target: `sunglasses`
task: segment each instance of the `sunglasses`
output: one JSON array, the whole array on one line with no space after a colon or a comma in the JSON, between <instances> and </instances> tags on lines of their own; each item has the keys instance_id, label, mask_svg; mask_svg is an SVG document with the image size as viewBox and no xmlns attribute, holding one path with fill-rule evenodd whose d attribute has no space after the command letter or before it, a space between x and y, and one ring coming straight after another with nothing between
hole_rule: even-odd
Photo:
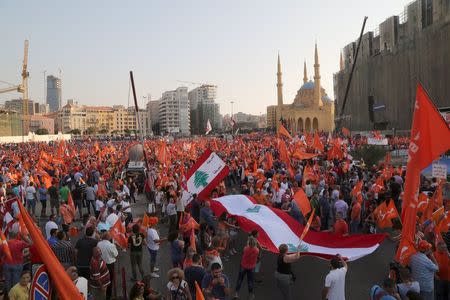
<instances>
[{"instance_id":1,"label":"sunglasses","mask_svg":"<svg viewBox=\"0 0 450 300\"><path fill-rule=\"evenodd\" d=\"M181 277L177 276L174 276L170 279L174 280L175 279L179 279Z\"/></svg>"}]
</instances>

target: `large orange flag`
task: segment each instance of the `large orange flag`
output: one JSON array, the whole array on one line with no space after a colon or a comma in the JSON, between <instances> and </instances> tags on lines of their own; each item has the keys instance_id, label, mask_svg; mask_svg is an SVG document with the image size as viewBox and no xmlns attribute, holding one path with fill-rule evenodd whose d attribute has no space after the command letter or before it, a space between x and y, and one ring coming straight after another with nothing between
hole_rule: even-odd
<instances>
[{"instance_id":1,"label":"large orange flag","mask_svg":"<svg viewBox=\"0 0 450 300\"><path fill-rule=\"evenodd\" d=\"M293 198L298 207L301 211L304 217L305 216L311 211L311 206L309 200L306 195L302 188L298 188L300 189L294 194Z\"/></svg>"},{"instance_id":2,"label":"large orange flag","mask_svg":"<svg viewBox=\"0 0 450 300\"><path fill-rule=\"evenodd\" d=\"M324 147L317 132L316 132L314 136L314 138L313 145L312 145L314 149L322 152L324 151Z\"/></svg>"},{"instance_id":3,"label":"large orange flag","mask_svg":"<svg viewBox=\"0 0 450 300\"><path fill-rule=\"evenodd\" d=\"M403 200L402 215L403 230L402 231L402 239L396 254L396 258L400 263L405 264L409 261L409 255L414 244L418 199L418 190L420 182L420 172L429 165L443 153L447 151L450 147L450 129L440 114L434 106L431 100L422 86L418 84L411 132L410 143L408 153L408 159Z\"/></svg>"},{"instance_id":4,"label":"large orange flag","mask_svg":"<svg viewBox=\"0 0 450 300\"><path fill-rule=\"evenodd\" d=\"M278 134L284 135L286 137L290 139L292 139L292 137L287 129L280 123L279 125Z\"/></svg>"},{"instance_id":5,"label":"large orange flag","mask_svg":"<svg viewBox=\"0 0 450 300\"><path fill-rule=\"evenodd\" d=\"M77 288L64 269L40 231L39 231L21 202L22 201L17 201L23 220L29 232L34 245L36 245L36 250L46 267L52 280L52 283L56 288L60 299L65 300L82 300L84 299Z\"/></svg>"}]
</instances>

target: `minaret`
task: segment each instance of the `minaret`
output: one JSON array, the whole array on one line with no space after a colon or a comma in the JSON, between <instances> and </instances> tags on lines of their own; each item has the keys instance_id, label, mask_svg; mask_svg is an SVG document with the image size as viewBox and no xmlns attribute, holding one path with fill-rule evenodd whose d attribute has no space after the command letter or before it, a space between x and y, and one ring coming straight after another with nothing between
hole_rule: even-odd
<instances>
[{"instance_id":1,"label":"minaret","mask_svg":"<svg viewBox=\"0 0 450 300\"><path fill-rule=\"evenodd\" d=\"M343 71L344 69L344 63L343 59L342 52L340 52L340 71Z\"/></svg>"},{"instance_id":2,"label":"minaret","mask_svg":"<svg viewBox=\"0 0 450 300\"><path fill-rule=\"evenodd\" d=\"M323 104L321 98L321 83L320 68L318 52L317 47L317 41L315 44L315 54L314 73L314 85L315 83L314 90L314 104L318 106L322 106Z\"/></svg>"},{"instance_id":3,"label":"minaret","mask_svg":"<svg viewBox=\"0 0 450 300\"><path fill-rule=\"evenodd\" d=\"M281 69L280 56L278 52L277 72L277 98L278 100L277 105L279 106L279 110L283 104L283 100L282 85L283 87L282 80L282 74Z\"/></svg>"},{"instance_id":4,"label":"minaret","mask_svg":"<svg viewBox=\"0 0 450 300\"><path fill-rule=\"evenodd\" d=\"M306 60L304 62L304 73L303 82L304 84L307 83L308 79L307 75L307 71Z\"/></svg>"}]
</instances>

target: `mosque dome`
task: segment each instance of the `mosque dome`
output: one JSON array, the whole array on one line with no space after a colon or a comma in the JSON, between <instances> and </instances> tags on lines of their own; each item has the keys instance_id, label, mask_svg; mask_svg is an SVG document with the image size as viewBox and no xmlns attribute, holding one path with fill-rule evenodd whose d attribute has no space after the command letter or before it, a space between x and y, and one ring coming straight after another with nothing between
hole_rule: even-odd
<instances>
[{"instance_id":1,"label":"mosque dome","mask_svg":"<svg viewBox=\"0 0 450 300\"><path fill-rule=\"evenodd\" d=\"M331 102L332 100L329 96L325 94L325 95L322 96L322 101L325 102Z\"/></svg>"},{"instance_id":2,"label":"mosque dome","mask_svg":"<svg viewBox=\"0 0 450 300\"><path fill-rule=\"evenodd\" d=\"M315 86L314 82L313 81L309 81L305 83L301 86L300 90L313 90Z\"/></svg>"}]
</instances>

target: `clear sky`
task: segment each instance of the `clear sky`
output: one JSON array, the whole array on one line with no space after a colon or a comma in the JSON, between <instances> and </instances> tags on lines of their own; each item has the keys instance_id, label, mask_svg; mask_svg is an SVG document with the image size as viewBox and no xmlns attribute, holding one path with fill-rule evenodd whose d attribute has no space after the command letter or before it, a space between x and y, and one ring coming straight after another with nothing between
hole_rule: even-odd
<instances>
[{"instance_id":1,"label":"clear sky","mask_svg":"<svg viewBox=\"0 0 450 300\"><path fill-rule=\"evenodd\" d=\"M44 72L58 76L61 68L63 83L63 106L67 99L74 99L82 104L99 105L128 104L129 86L129 71L133 69L140 106L144 101L143 96L149 94L154 99L158 99L163 91L170 90L183 85L192 90L196 85L179 83L177 80L218 85L218 100L223 114L231 112L230 100L235 102L233 110L256 114L265 113L268 105L276 104L276 59L278 50L281 54L285 103L291 103L302 82L303 74L303 60L307 61L309 77L313 75L314 43L317 39L321 66L322 84L329 96L333 98L332 74L339 69L339 53L344 46L358 37L364 16L369 16L366 30L373 30L384 20L392 15L401 13L409 0L349 0L345 1L327 0L266 0L231 0L227 1L205 0L178 0L168 1L142 0L124 1L108 0L46 1L0 0L0 26L1 30L0 57L0 80L19 84L23 52L23 39L29 39L30 98L44 103ZM0 94L0 102L21 96L16 93ZM8 86L0 82L0 88Z\"/></svg>"}]
</instances>

